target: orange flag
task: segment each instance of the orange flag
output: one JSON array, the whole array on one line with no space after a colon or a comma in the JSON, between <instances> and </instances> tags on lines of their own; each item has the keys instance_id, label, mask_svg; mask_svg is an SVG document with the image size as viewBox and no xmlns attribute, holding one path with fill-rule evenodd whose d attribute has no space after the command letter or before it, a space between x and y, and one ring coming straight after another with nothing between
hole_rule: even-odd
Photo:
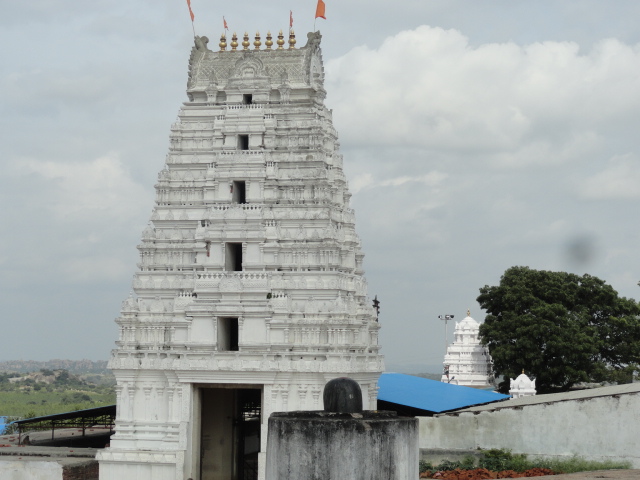
<instances>
[{"instance_id":1,"label":"orange flag","mask_svg":"<svg viewBox=\"0 0 640 480\"><path fill-rule=\"evenodd\" d=\"M294 27L293 26L293 17L291 9L290 11L290 28Z\"/></svg>"},{"instance_id":2,"label":"orange flag","mask_svg":"<svg viewBox=\"0 0 640 480\"><path fill-rule=\"evenodd\" d=\"M225 18L224 17L223 15L223 21L224 29L227 30L228 30L228 26Z\"/></svg>"},{"instance_id":3,"label":"orange flag","mask_svg":"<svg viewBox=\"0 0 640 480\"><path fill-rule=\"evenodd\" d=\"M322 18L326 20L325 13L325 4L323 0L318 0L316 11L315 18Z\"/></svg>"},{"instance_id":4,"label":"orange flag","mask_svg":"<svg viewBox=\"0 0 640 480\"><path fill-rule=\"evenodd\" d=\"M192 22L194 21L194 14L191 8L191 0L186 0L188 7L190 15Z\"/></svg>"}]
</instances>

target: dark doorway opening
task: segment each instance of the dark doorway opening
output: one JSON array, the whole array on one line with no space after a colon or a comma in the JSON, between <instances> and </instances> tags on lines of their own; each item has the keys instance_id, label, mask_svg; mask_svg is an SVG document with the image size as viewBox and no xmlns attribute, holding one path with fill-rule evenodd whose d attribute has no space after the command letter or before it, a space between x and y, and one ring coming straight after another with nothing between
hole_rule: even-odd
<instances>
[{"instance_id":1,"label":"dark doorway opening","mask_svg":"<svg viewBox=\"0 0 640 480\"><path fill-rule=\"evenodd\" d=\"M218 318L218 351L239 351L239 335L238 318Z\"/></svg>"},{"instance_id":2,"label":"dark doorway opening","mask_svg":"<svg viewBox=\"0 0 640 480\"><path fill-rule=\"evenodd\" d=\"M225 254L225 270L230 271L242 271L243 258L242 243L234 243L230 242L226 243Z\"/></svg>"},{"instance_id":3,"label":"dark doorway opening","mask_svg":"<svg viewBox=\"0 0 640 480\"><path fill-rule=\"evenodd\" d=\"M202 388L202 409L200 475L200 480L258 480L258 454L260 450L261 401L262 389Z\"/></svg>"},{"instance_id":4,"label":"dark doorway opening","mask_svg":"<svg viewBox=\"0 0 640 480\"><path fill-rule=\"evenodd\" d=\"M245 181L232 181L232 202L238 204L246 204L246 185Z\"/></svg>"}]
</instances>

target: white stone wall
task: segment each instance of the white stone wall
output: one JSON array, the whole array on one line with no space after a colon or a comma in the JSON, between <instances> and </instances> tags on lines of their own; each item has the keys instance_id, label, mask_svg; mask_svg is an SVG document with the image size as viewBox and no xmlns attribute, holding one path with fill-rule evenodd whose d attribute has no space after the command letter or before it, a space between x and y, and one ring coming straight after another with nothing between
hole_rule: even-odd
<instances>
[{"instance_id":1,"label":"white stone wall","mask_svg":"<svg viewBox=\"0 0 640 480\"><path fill-rule=\"evenodd\" d=\"M23 459L4 459L0 461L0 479L5 480L62 480L63 470L62 466L55 461L34 461Z\"/></svg>"},{"instance_id":2,"label":"white stone wall","mask_svg":"<svg viewBox=\"0 0 640 480\"><path fill-rule=\"evenodd\" d=\"M498 448L511 450L515 453L549 457L570 457L575 455L593 460L603 460L630 461L635 469L640 467L640 393L633 393L572 400L560 401L500 409L493 411L467 412L453 415L420 418L420 449L430 449L469 450Z\"/></svg>"}]
</instances>

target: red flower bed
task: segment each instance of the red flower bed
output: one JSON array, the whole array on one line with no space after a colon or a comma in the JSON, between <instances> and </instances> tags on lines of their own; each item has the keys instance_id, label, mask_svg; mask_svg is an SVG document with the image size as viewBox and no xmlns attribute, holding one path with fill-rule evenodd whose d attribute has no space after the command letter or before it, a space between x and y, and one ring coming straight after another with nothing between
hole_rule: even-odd
<instances>
[{"instance_id":1,"label":"red flower bed","mask_svg":"<svg viewBox=\"0 0 640 480\"><path fill-rule=\"evenodd\" d=\"M543 476L556 474L552 470L541 468L535 468L522 472L517 472L510 470L497 472L488 470L483 468L478 468L471 470L466 470L458 469L447 471L439 471L433 472L427 471L420 473L420 478L430 478L442 480L479 480L492 479L515 478Z\"/></svg>"}]
</instances>

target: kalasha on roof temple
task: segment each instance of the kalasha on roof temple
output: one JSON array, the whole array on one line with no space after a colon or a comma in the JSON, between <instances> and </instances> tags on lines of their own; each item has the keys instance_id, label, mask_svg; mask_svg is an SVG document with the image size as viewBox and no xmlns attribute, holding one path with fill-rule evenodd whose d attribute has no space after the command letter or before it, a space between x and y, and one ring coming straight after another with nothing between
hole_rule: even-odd
<instances>
[{"instance_id":1,"label":"kalasha on roof temple","mask_svg":"<svg viewBox=\"0 0 640 480\"><path fill-rule=\"evenodd\" d=\"M235 35L228 46L223 36L218 51L209 50L207 37L196 37L189 61L187 98L171 128L168 154L157 178L155 206L138 248L141 253L131 296L124 301L119 319L120 334L109 364L117 379L117 419L110 447L98 453L101 480L264 479L268 416L274 411L321 410L323 385L335 377L349 376L360 384L365 409L376 409L377 380L384 367L378 344L379 324L367 292L360 241L355 232L355 220L331 112L326 108L320 33L308 33L306 45L298 49L293 31L288 38L268 34L263 43L258 33L252 43L246 33L240 45Z\"/></svg>"}]
</instances>

